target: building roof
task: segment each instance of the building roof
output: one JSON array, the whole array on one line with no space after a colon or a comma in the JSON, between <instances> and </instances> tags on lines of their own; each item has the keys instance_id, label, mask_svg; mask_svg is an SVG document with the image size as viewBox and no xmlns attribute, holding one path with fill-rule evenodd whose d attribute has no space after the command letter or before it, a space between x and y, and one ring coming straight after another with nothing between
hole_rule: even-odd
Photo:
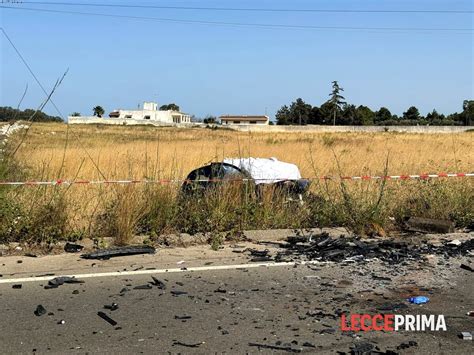
<instances>
[{"instance_id":1,"label":"building roof","mask_svg":"<svg viewBox=\"0 0 474 355\"><path fill-rule=\"evenodd\" d=\"M250 121L265 121L269 120L269 117L264 115L223 115L225 116L220 116L219 119L226 121L232 120L233 121L237 120Z\"/></svg>"}]
</instances>

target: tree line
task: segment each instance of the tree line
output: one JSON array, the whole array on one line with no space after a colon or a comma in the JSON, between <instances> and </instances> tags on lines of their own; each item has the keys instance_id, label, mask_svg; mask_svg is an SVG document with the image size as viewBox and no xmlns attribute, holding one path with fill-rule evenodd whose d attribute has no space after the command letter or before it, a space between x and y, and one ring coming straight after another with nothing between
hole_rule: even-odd
<instances>
[{"instance_id":1,"label":"tree line","mask_svg":"<svg viewBox=\"0 0 474 355\"><path fill-rule=\"evenodd\" d=\"M474 100L464 100L461 112L447 115L441 114L434 110L424 117L414 105L410 107L400 116L391 113L388 108L382 106L379 110L375 111L364 105L355 106L357 105L347 103L342 95L343 88L339 86L338 82L334 80L330 99L318 107L307 103L303 99L299 98L290 104L282 106L276 114L276 121L278 125L305 125L309 124L320 125L454 125L458 126L467 125L474 125Z\"/></svg>"},{"instance_id":2,"label":"tree line","mask_svg":"<svg viewBox=\"0 0 474 355\"><path fill-rule=\"evenodd\" d=\"M0 108L0 122L7 122L21 120L27 121L30 120L36 122L62 122L62 118L55 116L51 116L41 111L36 112L36 110L30 109L21 110L6 106Z\"/></svg>"}]
</instances>

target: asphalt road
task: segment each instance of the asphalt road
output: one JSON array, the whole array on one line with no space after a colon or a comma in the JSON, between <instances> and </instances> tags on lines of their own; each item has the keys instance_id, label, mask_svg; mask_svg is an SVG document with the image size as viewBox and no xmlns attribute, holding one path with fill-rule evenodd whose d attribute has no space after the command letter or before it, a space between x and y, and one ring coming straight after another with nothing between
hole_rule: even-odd
<instances>
[{"instance_id":1,"label":"asphalt road","mask_svg":"<svg viewBox=\"0 0 474 355\"><path fill-rule=\"evenodd\" d=\"M152 282L152 275L135 275L85 278L82 284L65 284L55 289L44 289L45 281L23 282L21 289L12 288L12 283L0 283L0 347L3 354L33 353L76 354L135 353L281 353L298 352L335 354L350 353L352 346L369 342L383 353L388 350L403 354L470 354L474 352L473 342L459 339L457 335L462 331L474 332L474 317L467 317L466 312L474 310L474 286L473 273L459 269L460 260L452 260L448 262L394 266L383 266L375 260L361 265L337 264L306 265L194 271L154 274L167 285L164 290L152 284L151 289L134 289ZM388 313L411 314L445 314L448 332L341 332L339 313L380 313L382 308ZM404 301L406 297L422 293L430 296L431 301L424 305L412 305ZM102 311L118 324L112 325L97 315ZM33 314L39 304L46 308L46 314L39 316ZM115 266L128 263L127 257L113 260ZM116 302L118 309L111 311L103 307ZM385 307L404 304L403 308L393 311Z\"/></svg>"}]
</instances>

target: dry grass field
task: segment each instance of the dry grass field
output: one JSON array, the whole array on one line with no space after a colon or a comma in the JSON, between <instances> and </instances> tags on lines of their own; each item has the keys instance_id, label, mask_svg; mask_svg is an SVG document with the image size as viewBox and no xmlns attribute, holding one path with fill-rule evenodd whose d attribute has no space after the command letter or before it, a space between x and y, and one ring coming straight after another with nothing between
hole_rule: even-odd
<instances>
[{"instance_id":1,"label":"dry grass field","mask_svg":"<svg viewBox=\"0 0 474 355\"><path fill-rule=\"evenodd\" d=\"M219 243L228 233L243 229L264 228L298 228L333 225L343 225L359 233L380 233L380 229L391 229L411 215L450 219L460 227L472 224L474 219L474 183L472 178L454 178L425 181L361 181L357 182L317 181L313 183L310 197L304 205L288 205L280 195L257 199L227 186L196 201L182 201L177 194L179 184L136 186L83 185L48 187L21 187L5 190L5 208L0 209L0 240L21 240L33 242L51 242L60 239L114 237L119 244L127 243L134 234L147 234L153 239L170 232L214 232L213 244ZM62 124L33 124L15 157L15 164L19 164L28 179L52 180L95 179L183 179L189 171L206 163L229 157L273 157L298 165L304 177L351 175L412 174L446 172L472 172L474 168L474 133L450 134L344 133L248 133L200 128L180 129L148 127L88 126L69 126ZM21 138L19 133L10 144L17 145Z\"/></svg>"},{"instance_id":2,"label":"dry grass field","mask_svg":"<svg viewBox=\"0 0 474 355\"><path fill-rule=\"evenodd\" d=\"M325 134L311 133L247 133L224 130L196 129L180 129L145 127L89 126L70 126L70 131L66 141L67 126L60 124L34 124L18 154L18 158L32 169L33 178L91 179L100 177L97 167L108 178L142 178L147 177L184 178L187 172L205 163L229 157L276 157L280 160L297 164L305 177L339 174L334 154L338 157L343 175L383 174L387 154L389 158L388 174L408 174L446 172L466 172L474 167L474 133L456 134L444 134L344 133Z\"/></svg>"}]
</instances>

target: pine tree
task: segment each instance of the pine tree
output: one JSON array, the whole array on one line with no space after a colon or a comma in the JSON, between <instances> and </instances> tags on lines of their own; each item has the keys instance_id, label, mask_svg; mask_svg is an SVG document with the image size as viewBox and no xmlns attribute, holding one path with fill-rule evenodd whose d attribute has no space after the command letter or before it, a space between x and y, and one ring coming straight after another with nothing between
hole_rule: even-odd
<instances>
[{"instance_id":1,"label":"pine tree","mask_svg":"<svg viewBox=\"0 0 474 355\"><path fill-rule=\"evenodd\" d=\"M332 87L333 89L330 95L328 96L332 97L327 101L332 105L333 125L336 125L336 119L338 111L340 112L342 109L342 107L345 103L345 99L340 93L340 92L345 90L341 87L340 87L337 81L332 81Z\"/></svg>"}]
</instances>

